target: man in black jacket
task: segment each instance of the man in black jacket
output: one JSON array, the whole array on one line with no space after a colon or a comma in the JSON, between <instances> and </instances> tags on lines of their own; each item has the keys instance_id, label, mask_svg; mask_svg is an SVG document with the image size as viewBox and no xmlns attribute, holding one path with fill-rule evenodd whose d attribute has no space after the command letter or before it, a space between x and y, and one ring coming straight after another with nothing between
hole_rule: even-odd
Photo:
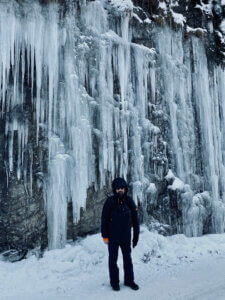
<instances>
[{"instance_id":1,"label":"man in black jacket","mask_svg":"<svg viewBox=\"0 0 225 300\"><path fill-rule=\"evenodd\" d=\"M137 207L131 197L127 196L128 187L126 181L120 177L113 180L112 185L113 193L114 195L107 198L102 210L101 227L102 236L104 241L108 246L109 256L109 270L110 284L114 290L120 290L119 283L119 270L117 265L118 251L120 246L123 255L124 275L124 284L135 290L139 289L138 285L134 281L133 266L131 256L131 228L133 225L133 248L137 245L139 234L139 224L137 211Z\"/></svg>"}]
</instances>

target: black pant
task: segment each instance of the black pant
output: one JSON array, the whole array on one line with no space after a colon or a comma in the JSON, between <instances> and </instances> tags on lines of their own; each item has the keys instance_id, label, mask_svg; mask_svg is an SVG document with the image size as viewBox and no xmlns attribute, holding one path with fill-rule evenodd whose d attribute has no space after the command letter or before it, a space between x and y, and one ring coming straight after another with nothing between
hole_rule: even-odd
<instances>
[{"instance_id":1,"label":"black pant","mask_svg":"<svg viewBox=\"0 0 225 300\"><path fill-rule=\"evenodd\" d=\"M130 242L122 243L117 243L109 242L108 246L109 256L109 261L108 259L109 267L109 271L110 283L113 284L119 283L119 270L117 264L119 246L121 249L123 257L124 277L124 283L130 283L134 281L133 266L131 256L131 244Z\"/></svg>"}]
</instances>

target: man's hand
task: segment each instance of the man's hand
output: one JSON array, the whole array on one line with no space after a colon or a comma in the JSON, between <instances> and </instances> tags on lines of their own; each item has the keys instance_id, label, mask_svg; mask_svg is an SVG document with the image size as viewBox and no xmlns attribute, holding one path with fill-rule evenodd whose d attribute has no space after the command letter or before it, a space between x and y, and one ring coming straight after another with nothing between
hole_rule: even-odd
<instances>
[{"instance_id":1,"label":"man's hand","mask_svg":"<svg viewBox=\"0 0 225 300\"><path fill-rule=\"evenodd\" d=\"M104 243L106 244L110 243L109 242L108 238L103 238Z\"/></svg>"}]
</instances>

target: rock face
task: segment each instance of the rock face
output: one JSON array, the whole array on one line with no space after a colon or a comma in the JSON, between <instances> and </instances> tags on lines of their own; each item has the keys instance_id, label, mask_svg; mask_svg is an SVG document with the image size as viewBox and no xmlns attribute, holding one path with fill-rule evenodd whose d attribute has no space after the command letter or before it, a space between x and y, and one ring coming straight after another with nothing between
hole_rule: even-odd
<instances>
[{"instance_id":1,"label":"rock face","mask_svg":"<svg viewBox=\"0 0 225 300\"><path fill-rule=\"evenodd\" d=\"M0 248L2 252L10 249L19 250L19 252L23 254L29 249L37 247L43 249L47 247L47 225L46 214L44 211L44 206L42 184L42 179L40 167L40 159L39 154L43 154L46 150L36 145L35 136L32 123L29 125L30 132L27 145L23 150L23 160L24 165L23 174L23 178L19 179L18 168L17 172L13 171L10 172L9 159L10 161L9 155L12 155L16 158L17 158L19 154L18 145L15 145L11 154L9 150L10 136L5 135L6 119L2 117L1 124L1 161L0 165L1 175L0 204L1 208L0 219ZM9 112L7 117L10 119L20 115L18 110L15 112ZM18 160L14 159L12 168L17 169ZM23 112L27 114L29 120L29 108ZM17 136L15 132L15 141Z\"/></svg>"},{"instance_id":2,"label":"rock face","mask_svg":"<svg viewBox=\"0 0 225 300\"><path fill-rule=\"evenodd\" d=\"M221 1L207 1L209 0L201 1L202 0L184 1L180 0L174 1L153 1L135 0L134 3L137 7L137 12L142 16L148 16L149 19L160 24L171 24L175 28L184 21L184 30L186 35L195 35L199 37L204 37L203 41L205 44L206 53L210 62L224 66L224 53L225 49L224 36L224 25L223 21L225 16L225 6L221 4ZM142 9L140 13L140 8Z\"/></svg>"},{"instance_id":3,"label":"rock face","mask_svg":"<svg viewBox=\"0 0 225 300\"><path fill-rule=\"evenodd\" d=\"M0 5L0 97L1 103L0 138L0 250L13 261L23 258L28 249L64 247L66 240L99 231L102 206L111 189L111 181L117 176L122 176L130 183L129 192L139 207L140 219L152 229L164 234L182 232L189 236L196 236L210 232L225 232L225 177L224 144L225 128L224 123L225 113L223 105L225 99L224 70L224 5L205 1L163 1L97 0L93 1L48 1L29 3L22 1L11 1ZM10 25L3 30L6 21Z\"/></svg>"}]
</instances>

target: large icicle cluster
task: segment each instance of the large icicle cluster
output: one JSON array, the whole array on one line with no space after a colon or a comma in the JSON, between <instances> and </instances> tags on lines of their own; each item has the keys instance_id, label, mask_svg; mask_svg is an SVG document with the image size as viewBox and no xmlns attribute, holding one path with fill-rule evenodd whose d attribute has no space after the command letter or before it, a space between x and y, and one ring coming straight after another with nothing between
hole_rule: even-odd
<instances>
[{"instance_id":1,"label":"large icicle cluster","mask_svg":"<svg viewBox=\"0 0 225 300\"><path fill-rule=\"evenodd\" d=\"M131 183L134 201L145 201L155 188L150 179L156 174L162 181L167 169L167 143L162 141L161 130L151 122L150 113L154 107L156 113L167 113L171 122L168 144L173 153L172 166L174 172L194 191L187 206L183 207L185 232L189 235L200 235L202 231L204 209L196 210L193 206L199 198L198 194L206 190L211 194L201 195L212 202L213 231L222 232L225 226L224 214L224 177L224 104L225 98L224 73L218 66L209 74L204 48L201 41L196 38L191 39L188 44L183 42L182 30L175 32L167 28L156 28L153 33L156 50L132 43L132 33L129 26L129 22L132 15L132 1L125 1L128 7L122 9L117 7L118 1L109 1L97 0L82 5L79 13L73 3L63 19L59 5L53 4L41 7L36 3L20 5L14 1L0 4L0 73L1 111L6 120L5 133L8 140L8 175L13 172L16 160L18 180L24 179L31 194L33 153L31 148L29 163L24 164L24 151L28 147L29 133L29 122L25 113L28 105L33 112L33 122L36 122L36 144L44 136L47 141L48 155L48 174L45 174L45 200L48 223L49 248L61 247L66 243L67 220L67 203L72 201L74 224L80 219L80 208L85 207L88 187L94 184L95 190L100 189L106 184L108 178L112 179L116 176L122 176ZM16 159L13 151L15 144L18 149ZM199 143L202 147L200 153L195 149ZM157 150L159 143L161 148L159 157ZM157 164L163 158L164 166ZM115 11L116 21L111 17Z\"/></svg>"},{"instance_id":2,"label":"large icicle cluster","mask_svg":"<svg viewBox=\"0 0 225 300\"><path fill-rule=\"evenodd\" d=\"M7 119L5 132L9 142L9 173L13 171L13 147L15 140L15 132L17 132L18 157L17 170L18 180L28 172L23 162L23 154L27 146L29 133L28 120L24 117L22 121L17 119L17 115L12 113L19 104L22 115L27 103L31 105L36 120L36 139L38 144L41 133L48 139L49 158L48 173L45 182L46 207L48 223L49 248L64 246L66 240L67 220L67 201L73 201L73 219L75 223L80 219L80 207L85 207L88 187L93 183L96 189L101 188L106 184L106 176L122 176L126 178L130 173L130 179L134 184L134 193L135 201L142 196L142 184L144 176L143 162L144 158L141 149L142 140L149 142L156 129L147 118L148 95L147 88L151 83L149 69L154 62L154 51L135 45L131 45L128 26L130 11L122 12L121 23L114 31L110 30L106 12L101 1L95 1L84 6L79 21L76 12L76 7L71 6L71 11L62 22L57 4L42 7L35 3L29 6L21 6L12 1L9 5L1 4L1 24L0 39L1 43L0 64L1 95L2 115L9 114L11 118ZM30 176L29 187L32 191L32 155L29 172ZM78 22L84 26L82 35ZM25 91L25 84L30 88Z\"/></svg>"},{"instance_id":3,"label":"large icicle cluster","mask_svg":"<svg viewBox=\"0 0 225 300\"><path fill-rule=\"evenodd\" d=\"M171 30L166 29L156 33L156 37L157 49L160 53L160 61L164 92L162 96L164 104L168 105L168 110L171 120L171 145L174 155L174 168L178 177L184 182L190 185L194 191L202 192L206 190L211 192L211 199L212 207L207 207L209 215L211 212L213 232L224 232L225 228L225 179L224 172L225 162L224 158L225 150L225 142L224 144L225 131L224 123L225 115L224 107L225 101L225 73L220 67L212 66L208 64L203 43L197 38L193 36L189 42L183 45L182 32L171 32ZM183 208L184 230L188 235L201 235L203 230L195 229L197 222L199 228L202 228L205 211L199 208L198 213L194 213L193 205L196 206L196 200L199 196L190 197L189 193L186 199L190 199L188 206L190 210L185 217L185 208ZM208 206L208 200L203 202ZM184 188L182 192L186 192Z\"/></svg>"}]
</instances>

